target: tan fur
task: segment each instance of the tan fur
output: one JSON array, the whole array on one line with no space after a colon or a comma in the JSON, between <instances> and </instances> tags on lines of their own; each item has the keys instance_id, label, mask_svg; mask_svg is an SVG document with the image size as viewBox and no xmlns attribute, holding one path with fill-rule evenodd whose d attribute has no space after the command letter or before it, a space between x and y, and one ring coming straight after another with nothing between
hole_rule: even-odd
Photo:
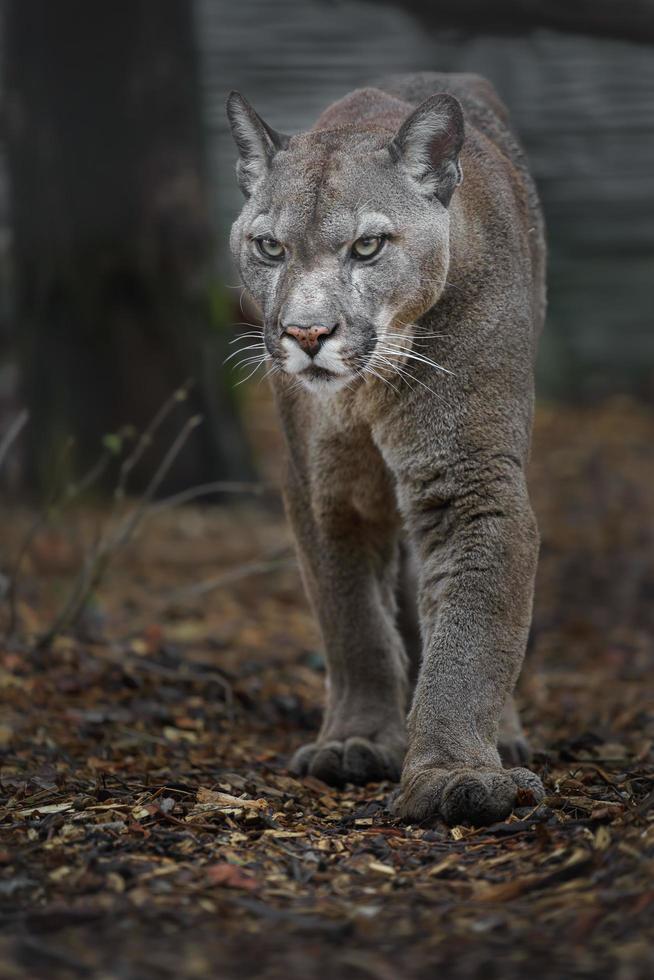
<instances>
[{"instance_id":1,"label":"tan fur","mask_svg":"<svg viewBox=\"0 0 654 980\"><path fill-rule=\"evenodd\" d=\"M410 228L397 234L397 257L411 255L422 271L415 282L380 265L376 274L398 309L389 330L411 351L426 354L452 373L444 374L415 359L400 360L413 376L362 376L352 385L322 394L292 385L283 370L274 375L276 399L288 449L285 497L298 548L305 585L324 639L329 677L325 717L317 740L297 752L293 767L333 783L402 777L395 809L405 819L487 822L506 816L520 787L542 796L540 780L526 768L503 769L497 744L508 763L523 763L529 754L512 700L530 626L538 537L525 482L533 403L533 361L544 310L544 251L542 222L535 191L514 138L506 127L506 112L488 83L473 76L428 75L392 80L350 95L324 112L311 135L293 138L282 153L285 170L262 175L233 233L232 244L247 284L264 312L266 344L274 359L280 357L279 328L293 277L307 274L290 245L288 265L271 286L263 285L244 257L244 239L255 212L278 213L283 187L306 209L306 230L328 220L331 208L356 185L357 137L380 164L380 197L375 206L415 207L415 179L397 174L397 196L379 156L417 104L434 92L448 92L459 100L465 116L465 143L458 159L435 163L434 187L447 180L442 205L425 202L427 229L436 228L433 247L423 246ZM354 344L363 342L346 310L340 315L343 334ZM410 706L411 669L422 636L422 662ZM302 176L310 172L315 195L312 214ZM398 615L398 585L404 583ZM416 575L404 573L410 560Z\"/></svg>"}]
</instances>

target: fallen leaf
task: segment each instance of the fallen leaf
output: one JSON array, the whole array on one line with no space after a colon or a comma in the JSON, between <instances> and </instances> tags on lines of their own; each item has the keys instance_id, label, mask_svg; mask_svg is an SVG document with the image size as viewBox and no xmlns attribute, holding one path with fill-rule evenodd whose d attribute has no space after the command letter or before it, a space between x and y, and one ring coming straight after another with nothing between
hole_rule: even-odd
<instances>
[{"instance_id":1,"label":"fallen leaf","mask_svg":"<svg viewBox=\"0 0 654 980\"><path fill-rule=\"evenodd\" d=\"M259 890L260 886L260 882L253 876L244 872L241 868L228 862L220 862L207 868L207 878L212 885L245 890L253 892Z\"/></svg>"},{"instance_id":2,"label":"fallen leaf","mask_svg":"<svg viewBox=\"0 0 654 980\"><path fill-rule=\"evenodd\" d=\"M67 811L73 808L73 802L63 802L56 804L51 804L37 805L32 807L19 810L17 814L20 817L26 817L38 812L40 814L53 814Z\"/></svg>"},{"instance_id":3,"label":"fallen leaf","mask_svg":"<svg viewBox=\"0 0 654 980\"><path fill-rule=\"evenodd\" d=\"M261 812L269 809L269 802L261 798L255 800L238 797L222 792L215 791L203 788L199 788L197 794L197 799L198 803L209 804L218 808L255 810Z\"/></svg>"}]
</instances>

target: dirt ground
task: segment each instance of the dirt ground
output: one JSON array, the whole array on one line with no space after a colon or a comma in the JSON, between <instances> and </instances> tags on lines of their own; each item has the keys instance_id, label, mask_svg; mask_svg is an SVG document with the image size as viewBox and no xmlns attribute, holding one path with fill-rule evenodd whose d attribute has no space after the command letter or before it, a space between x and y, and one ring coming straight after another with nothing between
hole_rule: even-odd
<instances>
[{"instance_id":1,"label":"dirt ground","mask_svg":"<svg viewBox=\"0 0 654 980\"><path fill-rule=\"evenodd\" d=\"M334 791L315 779L294 779L285 769L290 751L311 737L319 722L325 668L277 499L175 509L154 515L100 584L78 637L59 636L49 652L37 652L31 639L47 628L104 511L89 508L36 532L23 562L17 605L18 638L0 648L0 903L0 977L4 980L239 978L326 980L605 978L636 980L654 975L654 784L652 702L654 622L654 413L623 399L590 410L540 406L530 481L543 538L532 639L518 694L548 798L489 828L401 826L387 814L388 784ZM4 516L4 555L14 557L34 516L23 510ZM253 413L252 438L267 449L268 472L274 473L279 448L267 416Z\"/></svg>"}]
</instances>

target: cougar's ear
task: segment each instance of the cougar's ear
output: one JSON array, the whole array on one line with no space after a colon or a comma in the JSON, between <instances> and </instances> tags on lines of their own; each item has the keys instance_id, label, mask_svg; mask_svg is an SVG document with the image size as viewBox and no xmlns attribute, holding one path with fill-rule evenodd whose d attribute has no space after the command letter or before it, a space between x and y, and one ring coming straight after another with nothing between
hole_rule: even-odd
<instances>
[{"instance_id":1,"label":"cougar's ear","mask_svg":"<svg viewBox=\"0 0 654 980\"><path fill-rule=\"evenodd\" d=\"M464 120L461 106L457 99L448 94L442 93L430 97L419 105L405 121L389 146L392 159L407 171L428 196L434 196L447 208L455 188L463 179L459 158L464 138Z\"/></svg>"},{"instance_id":2,"label":"cougar's ear","mask_svg":"<svg viewBox=\"0 0 654 980\"><path fill-rule=\"evenodd\" d=\"M237 165L237 178L244 195L249 196L253 186L267 171L275 154L288 146L289 137L276 132L263 121L252 107L238 92L232 91L227 99L226 110L232 133L240 155Z\"/></svg>"}]
</instances>

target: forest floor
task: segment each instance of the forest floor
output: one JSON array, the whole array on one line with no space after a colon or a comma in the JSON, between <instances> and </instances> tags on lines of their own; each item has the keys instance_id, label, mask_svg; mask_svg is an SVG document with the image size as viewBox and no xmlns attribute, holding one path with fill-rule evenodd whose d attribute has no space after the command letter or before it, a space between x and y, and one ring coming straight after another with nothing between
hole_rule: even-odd
<instances>
[{"instance_id":1,"label":"forest floor","mask_svg":"<svg viewBox=\"0 0 654 980\"><path fill-rule=\"evenodd\" d=\"M0 647L0 744L4 759L0 775L0 977L4 980L219 978L397 980L408 978L610 978L636 980L654 975L654 783L652 709L654 605L654 413L627 401L615 400L592 410L539 408L530 480L543 538L534 625L519 697L548 797L489 828L401 825L386 812L389 784L334 790L312 778L296 779L285 770L290 751L311 738L319 723L325 670L279 506L242 502L230 507L192 506L155 514L106 574L77 637L59 636L48 653L23 640ZM48 626L95 525L107 518L103 510L86 510L36 532L25 558L16 612L22 637L36 636ZM14 555L34 516L22 510L4 519L3 542Z\"/></svg>"}]
</instances>

